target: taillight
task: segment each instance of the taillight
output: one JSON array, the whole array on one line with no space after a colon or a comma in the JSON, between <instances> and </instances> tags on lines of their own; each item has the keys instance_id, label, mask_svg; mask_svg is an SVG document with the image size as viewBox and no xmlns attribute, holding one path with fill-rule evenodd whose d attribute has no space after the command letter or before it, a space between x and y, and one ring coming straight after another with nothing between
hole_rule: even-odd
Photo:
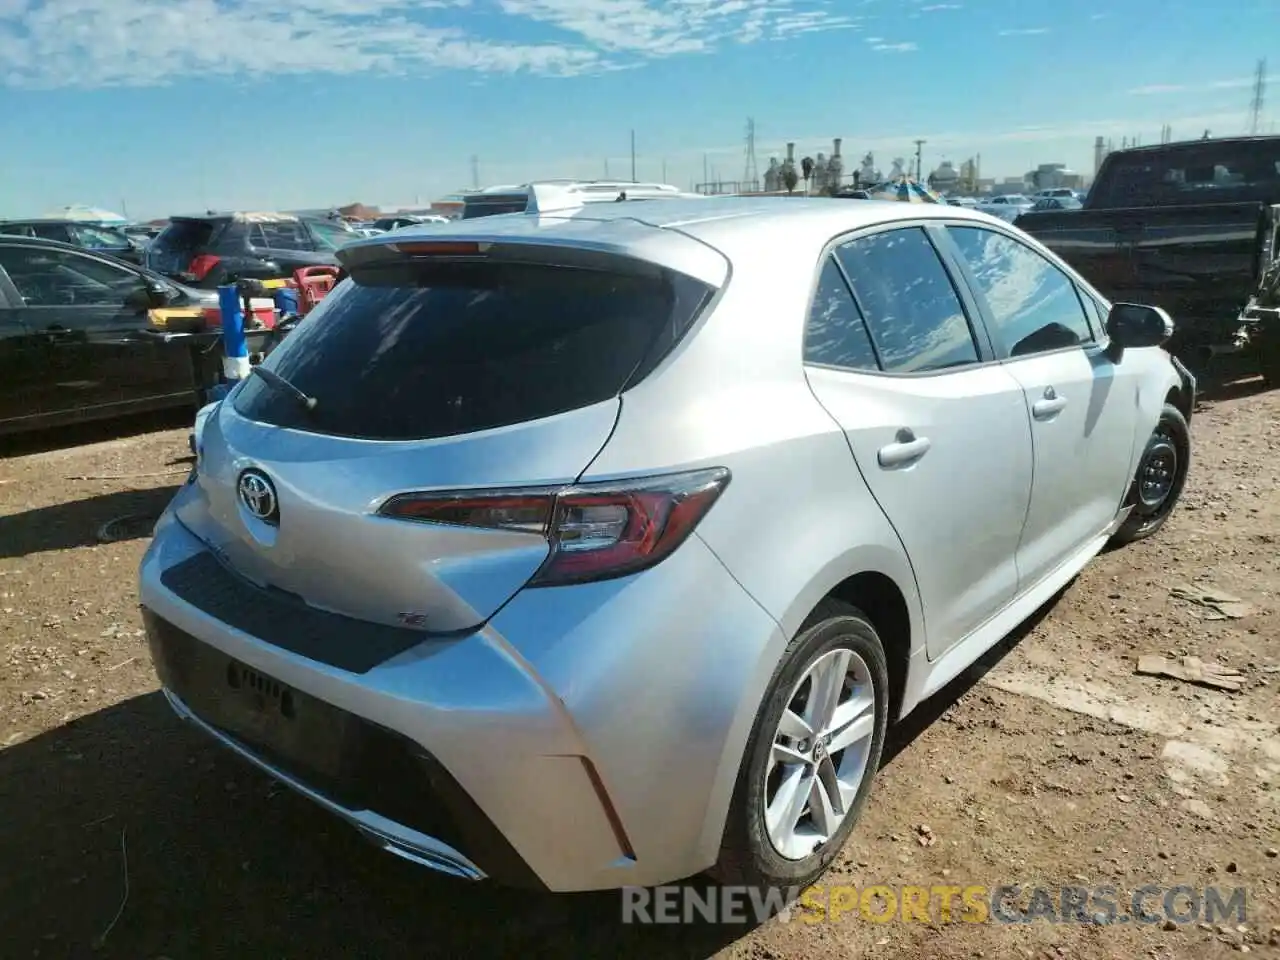
<instances>
[{"instance_id":1,"label":"taillight","mask_svg":"<svg viewBox=\"0 0 1280 960\"><path fill-rule=\"evenodd\" d=\"M220 257L209 254L203 254L193 258L188 267L188 271L196 282L201 281L220 263Z\"/></svg>"},{"instance_id":2,"label":"taillight","mask_svg":"<svg viewBox=\"0 0 1280 960\"><path fill-rule=\"evenodd\" d=\"M381 515L407 520L529 533L547 538L551 550L529 586L548 586L615 578L651 568L673 552L688 537L728 484L731 475L725 467L626 481L531 490L406 494L390 498L379 511Z\"/></svg>"}]
</instances>

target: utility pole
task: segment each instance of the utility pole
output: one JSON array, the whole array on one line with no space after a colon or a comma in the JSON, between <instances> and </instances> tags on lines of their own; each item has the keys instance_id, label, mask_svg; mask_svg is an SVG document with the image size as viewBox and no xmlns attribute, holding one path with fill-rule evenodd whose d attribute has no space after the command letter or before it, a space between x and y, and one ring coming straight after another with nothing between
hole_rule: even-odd
<instances>
[{"instance_id":1,"label":"utility pole","mask_svg":"<svg viewBox=\"0 0 1280 960\"><path fill-rule=\"evenodd\" d=\"M922 148L926 141L922 139L918 139L914 141L916 148L916 181L922 181Z\"/></svg>"},{"instance_id":2,"label":"utility pole","mask_svg":"<svg viewBox=\"0 0 1280 960\"><path fill-rule=\"evenodd\" d=\"M604 179L609 181L610 177L609 159L606 156L604 159Z\"/></svg>"},{"instance_id":3,"label":"utility pole","mask_svg":"<svg viewBox=\"0 0 1280 960\"><path fill-rule=\"evenodd\" d=\"M759 190L759 176L756 152L756 126L753 118L748 118L746 129L746 150L745 167L743 179L743 189L753 192Z\"/></svg>"},{"instance_id":4,"label":"utility pole","mask_svg":"<svg viewBox=\"0 0 1280 960\"><path fill-rule=\"evenodd\" d=\"M703 165L704 175L703 179L704 189L710 191L709 163L707 154L704 153L703 160Z\"/></svg>"},{"instance_id":5,"label":"utility pole","mask_svg":"<svg viewBox=\"0 0 1280 960\"><path fill-rule=\"evenodd\" d=\"M665 184L667 181L667 163L664 157L662 161L662 182Z\"/></svg>"},{"instance_id":6,"label":"utility pole","mask_svg":"<svg viewBox=\"0 0 1280 960\"><path fill-rule=\"evenodd\" d=\"M470 159L472 179L472 185L474 189L479 189L479 160L478 155L473 154Z\"/></svg>"},{"instance_id":7,"label":"utility pole","mask_svg":"<svg viewBox=\"0 0 1280 960\"><path fill-rule=\"evenodd\" d=\"M636 155L635 132L632 128L630 135L631 147L630 151L631 163L631 182L637 182L636 171Z\"/></svg>"},{"instance_id":8,"label":"utility pole","mask_svg":"<svg viewBox=\"0 0 1280 960\"><path fill-rule=\"evenodd\" d=\"M1252 136L1260 133L1267 80L1267 62L1265 58L1257 62L1253 91L1250 106L1250 114L1249 131Z\"/></svg>"}]
</instances>

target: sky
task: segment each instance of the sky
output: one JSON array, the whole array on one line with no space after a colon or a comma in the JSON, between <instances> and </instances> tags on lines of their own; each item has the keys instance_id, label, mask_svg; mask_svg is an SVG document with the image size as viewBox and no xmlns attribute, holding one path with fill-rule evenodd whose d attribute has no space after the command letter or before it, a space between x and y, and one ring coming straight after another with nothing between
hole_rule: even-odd
<instances>
[{"instance_id":1,"label":"sky","mask_svg":"<svg viewBox=\"0 0 1280 960\"><path fill-rule=\"evenodd\" d=\"M870 149L884 170L922 139L924 167L981 153L982 176L1011 177L1048 161L1091 173L1094 136L1156 142L1165 123L1177 139L1246 132L1256 63L1280 32L1280 0L955 0L113 0L0 0L0 217L36 216L68 203L92 203L144 219L211 208L291 209L360 201L385 206L422 204L460 188L549 177L631 178L631 136L635 137L636 177L689 187L705 177L740 180L746 165L746 119L754 118L759 170L793 140L799 156L830 150L832 137L843 137L847 170ZM1280 82L1270 83L1261 129L1280 132Z\"/></svg>"}]
</instances>

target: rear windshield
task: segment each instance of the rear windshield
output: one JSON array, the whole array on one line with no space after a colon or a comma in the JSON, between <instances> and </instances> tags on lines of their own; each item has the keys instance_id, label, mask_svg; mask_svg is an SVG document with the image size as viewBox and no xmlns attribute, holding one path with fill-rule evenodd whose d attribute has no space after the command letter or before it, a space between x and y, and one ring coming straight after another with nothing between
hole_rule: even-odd
<instances>
[{"instance_id":1,"label":"rear windshield","mask_svg":"<svg viewBox=\"0 0 1280 960\"><path fill-rule=\"evenodd\" d=\"M1217 142L1210 140L1190 147L1113 156L1095 185L1091 205L1103 207L1121 207L1229 202L1274 202L1280 198L1280 137L1249 142Z\"/></svg>"},{"instance_id":2,"label":"rear windshield","mask_svg":"<svg viewBox=\"0 0 1280 960\"><path fill-rule=\"evenodd\" d=\"M275 372L318 401L310 412L292 395L254 376L236 393L235 410L252 420L322 433L370 439L407 440L449 436L538 419L604 401L638 380L679 340L711 293L709 288L682 275L650 268L643 274L531 264L456 263L416 264L361 270L336 287L266 361Z\"/></svg>"},{"instance_id":3,"label":"rear windshield","mask_svg":"<svg viewBox=\"0 0 1280 960\"><path fill-rule=\"evenodd\" d=\"M522 213L528 209L528 196L524 194L510 194L487 197L466 198L461 219L470 219L503 214Z\"/></svg>"},{"instance_id":4,"label":"rear windshield","mask_svg":"<svg viewBox=\"0 0 1280 960\"><path fill-rule=\"evenodd\" d=\"M149 262L152 267L163 272L176 272L186 270L192 258L209 246L228 221L224 220L185 219L172 221L152 242L148 250Z\"/></svg>"}]
</instances>

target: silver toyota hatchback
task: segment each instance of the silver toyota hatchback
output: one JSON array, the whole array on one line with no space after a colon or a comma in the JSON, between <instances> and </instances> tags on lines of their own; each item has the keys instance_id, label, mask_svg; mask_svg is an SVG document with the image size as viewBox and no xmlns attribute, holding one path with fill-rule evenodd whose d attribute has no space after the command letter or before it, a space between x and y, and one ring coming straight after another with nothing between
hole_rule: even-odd
<instances>
[{"instance_id":1,"label":"silver toyota hatchback","mask_svg":"<svg viewBox=\"0 0 1280 960\"><path fill-rule=\"evenodd\" d=\"M834 859L867 798L889 723L900 720L1059 591L1107 544L1151 535L1169 517L1187 475L1195 380L1161 348L1173 326L1159 309L1108 302L1059 259L1008 223L960 207L771 198L598 204L575 211L492 217L354 242L339 253L350 276L205 421L196 468L161 519L141 567L141 596L154 662L178 715L398 854L450 874L563 891L655 884L710 870L724 881L792 886L810 882Z\"/></svg>"}]
</instances>

